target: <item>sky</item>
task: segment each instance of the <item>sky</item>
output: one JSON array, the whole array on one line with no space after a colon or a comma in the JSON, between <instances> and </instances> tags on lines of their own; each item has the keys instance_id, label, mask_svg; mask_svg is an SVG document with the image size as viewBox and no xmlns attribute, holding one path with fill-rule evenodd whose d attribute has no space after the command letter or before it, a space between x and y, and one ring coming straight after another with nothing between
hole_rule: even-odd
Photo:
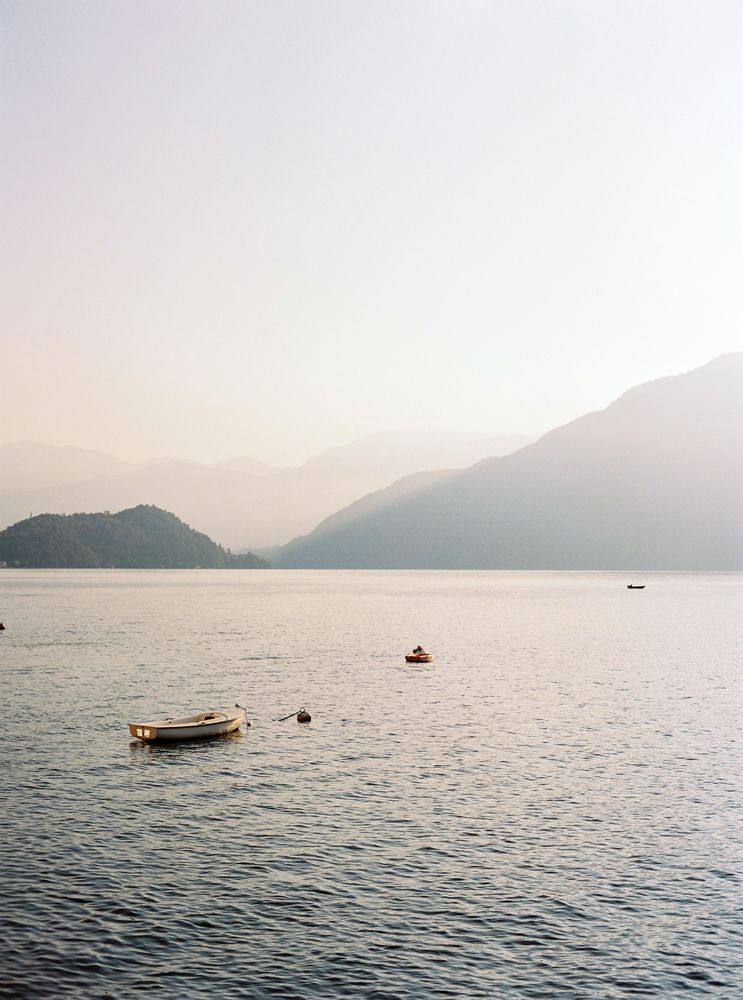
<instances>
[{"instance_id":1,"label":"sky","mask_svg":"<svg viewBox=\"0 0 743 1000\"><path fill-rule=\"evenodd\" d=\"M608 404L632 385L694 368L727 351L742 349L743 6L734 0L29 0L0 2L0 357L0 445L21 439L98 448L134 461L164 455L210 462L246 454L274 464L296 463L329 446L385 429L442 430L472 434L539 433Z\"/></svg>"}]
</instances>

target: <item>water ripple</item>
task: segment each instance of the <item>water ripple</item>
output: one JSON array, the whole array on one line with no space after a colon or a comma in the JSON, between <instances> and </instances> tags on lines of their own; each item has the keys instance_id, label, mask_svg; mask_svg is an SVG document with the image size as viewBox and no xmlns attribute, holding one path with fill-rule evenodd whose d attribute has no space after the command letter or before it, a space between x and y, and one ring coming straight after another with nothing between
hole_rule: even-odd
<instances>
[{"instance_id":1,"label":"water ripple","mask_svg":"<svg viewBox=\"0 0 743 1000\"><path fill-rule=\"evenodd\" d=\"M0 931L0 998L205 998L518 999L743 996L741 880L740 581L729 577L658 576L629 609L623 580L608 574L224 574L206 573L6 573L0 579L3 618L14 622L0 643L0 667L11 712L4 725L0 779L4 871ZM156 748L129 739L126 720L246 699L254 728L231 738ZM400 653L422 636L437 654L426 670L405 668ZM303 703L314 715L310 726L272 720Z\"/></svg>"}]
</instances>

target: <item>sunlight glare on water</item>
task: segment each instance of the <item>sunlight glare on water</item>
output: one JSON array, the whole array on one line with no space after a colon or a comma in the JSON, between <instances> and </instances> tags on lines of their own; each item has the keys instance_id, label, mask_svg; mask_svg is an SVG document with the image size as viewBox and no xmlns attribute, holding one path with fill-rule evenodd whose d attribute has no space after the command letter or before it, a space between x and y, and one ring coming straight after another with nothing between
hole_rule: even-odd
<instances>
[{"instance_id":1,"label":"sunlight glare on water","mask_svg":"<svg viewBox=\"0 0 743 1000\"><path fill-rule=\"evenodd\" d=\"M3 854L0 997L245 997L370 998L445 997L522 998L741 995L741 577L730 575L645 574L645 591L627 591L625 575L592 573L193 571L36 571L0 570L0 657L6 713L2 736ZM131 741L126 723L226 706L246 703L254 727L237 736L161 747ZM407 666L402 655L420 643L435 655L430 665ZM313 715L309 725L274 720L305 705Z\"/></svg>"}]
</instances>

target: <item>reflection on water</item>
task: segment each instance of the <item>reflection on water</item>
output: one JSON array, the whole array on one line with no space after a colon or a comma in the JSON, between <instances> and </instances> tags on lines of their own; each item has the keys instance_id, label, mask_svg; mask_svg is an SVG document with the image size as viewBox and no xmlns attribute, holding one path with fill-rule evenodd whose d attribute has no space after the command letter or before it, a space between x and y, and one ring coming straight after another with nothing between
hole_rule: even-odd
<instances>
[{"instance_id":1,"label":"reflection on water","mask_svg":"<svg viewBox=\"0 0 743 1000\"><path fill-rule=\"evenodd\" d=\"M231 733L177 741L158 741L148 742L134 739L129 742L132 763L141 763L144 755L144 760L159 759L169 757L177 760L195 753L212 753L214 744L225 742L239 742L245 738L243 731L235 731Z\"/></svg>"},{"instance_id":2,"label":"reflection on water","mask_svg":"<svg viewBox=\"0 0 743 1000\"><path fill-rule=\"evenodd\" d=\"M2 741L3 920L0 924L0 997L204 997L523 997L736 996L740 963L741 788L740 579L730 576L647 575L642 593L627 592L624 576L599 574L7 571L0 573L0 662L7 708ZM126 722L236 702L247 705L253 729L176 745L132 742ZM435 654L432 664L406 665L402 654L420 641ZM302 704L312 712L310 725L276 719Z\"/></svg>"}]
</instances>

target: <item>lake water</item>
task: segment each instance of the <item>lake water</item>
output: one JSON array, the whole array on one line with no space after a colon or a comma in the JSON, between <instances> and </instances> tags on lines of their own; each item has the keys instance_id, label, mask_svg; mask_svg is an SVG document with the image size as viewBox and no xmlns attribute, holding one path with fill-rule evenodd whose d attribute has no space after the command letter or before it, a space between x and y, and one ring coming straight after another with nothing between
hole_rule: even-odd
<instances>
[{"instance_id":1,"label":"lake water","mask_svg":"<svg viewBox=\"0 0 743 1000\"><path fill-rule=\"evenodd\" d=\"M590 998L743 996L741 578L727 575L544 573L208 571L34 571L0 570L0 662L5 714L2 727L2 918L0 922L0 997L327 998ZM160 748L132 742L126 722L237 703L246 704L254 726L239 736ZM429 666L406 667L402 654L420 642L436 657ZM311 725L274 721L303 705L313 714ZM627 591L630 581L647 583L644 591Z\"/></svg>"}]
</instances>

